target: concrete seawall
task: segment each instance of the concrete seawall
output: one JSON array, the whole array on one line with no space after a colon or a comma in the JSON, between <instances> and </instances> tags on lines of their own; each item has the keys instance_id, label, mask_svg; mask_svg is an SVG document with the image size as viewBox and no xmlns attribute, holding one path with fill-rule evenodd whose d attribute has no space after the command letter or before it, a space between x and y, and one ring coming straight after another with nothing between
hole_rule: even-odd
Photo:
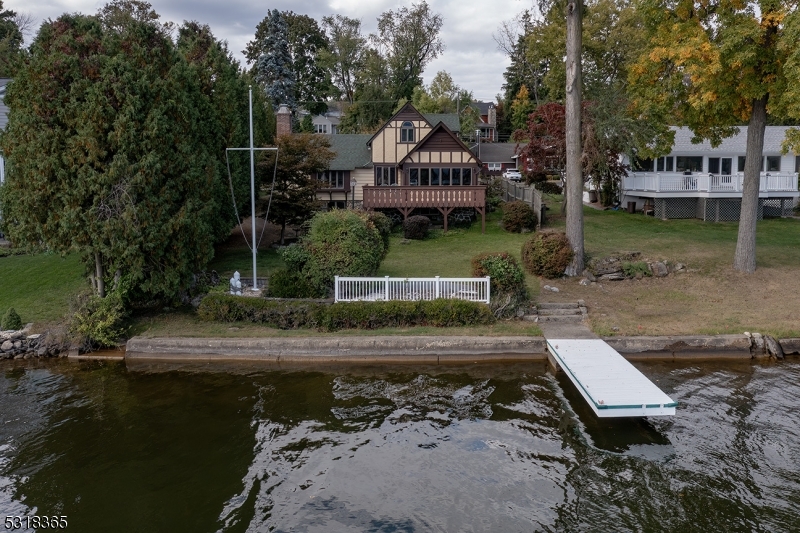
<instances>
[{"instance_id":1,"label":"concrete seawall","mask_svg":"<svg viewBox=\"0 0 800 533\"><path fill-rule=\"evenodd\" d=\"M347 336L342 337L256 338L153 338L133 337L127 344L125 359L133 361L252 361L310 363L404 363L437 364L497 361L542 361L547 359L546 342L543 337L427 336ZM753 351L751 338L745 335L700 336L612 337L603 339L626 358L632 360L731 359L748 359L768 356Z\"/></svg>"}]
</instances>

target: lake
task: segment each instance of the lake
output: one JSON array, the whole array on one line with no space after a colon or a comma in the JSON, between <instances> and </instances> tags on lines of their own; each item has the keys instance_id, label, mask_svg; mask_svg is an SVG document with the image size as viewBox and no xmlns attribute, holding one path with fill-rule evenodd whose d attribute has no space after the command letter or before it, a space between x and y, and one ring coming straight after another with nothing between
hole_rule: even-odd
<instances>
[{"instance_id":1,"label":"lake","mask_svg":"<svg viewBox=\"0 0 800 533\"><path fill-rule=\"evenodd\" d=\"M63 361L0 361L0 522L7 516L66 516L69 532L242 532L246 531L341 532L692 531L800 531L800 359L781 362L635 363L638 368L680 404L674 417L613 421L596 419L567 378L548 371L544 363L502 365L284 368L257 366L138 366L130 368L118 363L70 363Z\"/></svg>"}]
</instances>

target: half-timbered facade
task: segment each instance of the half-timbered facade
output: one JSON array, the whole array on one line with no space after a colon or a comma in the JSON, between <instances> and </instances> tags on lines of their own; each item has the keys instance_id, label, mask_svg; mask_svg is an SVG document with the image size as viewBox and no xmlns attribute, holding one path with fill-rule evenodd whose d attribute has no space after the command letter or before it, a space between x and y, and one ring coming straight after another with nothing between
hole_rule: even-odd
<instances>
[{"instance_id":1,"label":"half-timbered facade","mask_svg":"<svg viewBox=\"0 0 800 533\"><path fill-rule=\"evenodd\" d=\"M448 124L458 126L458 117L454 115L422 115L409 102L373 135L364 141L364 136L339 134L332 139L332 147L337 155L331 165L331 170L346 172L350 178L342 176L341 194L334 197L334 192L340 185L338 175L324 177L328 186L320 192L320 198L328 201L329 205L342 207L347 204L348 194L352 205L359 203L366 209L396 211L406 218L416 210L436 210L441 214L446 231L449 219L455 210L461 215L466 210L480 214L485 228L485 187L478 184L481 162L458 137ZM368 155L369 162L359 165L358 160L366 160Z\"/></svg>"}]
</instances>

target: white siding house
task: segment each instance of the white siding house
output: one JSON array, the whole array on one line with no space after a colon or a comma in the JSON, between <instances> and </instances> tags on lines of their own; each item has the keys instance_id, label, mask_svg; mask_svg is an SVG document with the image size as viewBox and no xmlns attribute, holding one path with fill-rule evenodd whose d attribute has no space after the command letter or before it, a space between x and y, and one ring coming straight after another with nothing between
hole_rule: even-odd
<instances>
[{"instance_id":1,"label":"white siding house","mask_svg":"<svg viewBox=\"0 0 800 533\"><path fill-rule=\"evenodd\" d=\"M621 193L623 206L630 202L635 202L637 210L643 210L663 219L682 218L698 218L709 221L723 221L738 220L741 204L744 164L746 149L746 127L741 127L738 134L723 141L720 146L713 149L708 141L697 144L691 143L692 133L688 128L675 128L675 142L669 155L652 160L634 161L632 169L623 180ZM788 126L766 126L759 197L759 218L766 216L789 216L798 199L798 176L800 157L794 154L781 155L781 147Z\"/></svg>"}]
</instances>

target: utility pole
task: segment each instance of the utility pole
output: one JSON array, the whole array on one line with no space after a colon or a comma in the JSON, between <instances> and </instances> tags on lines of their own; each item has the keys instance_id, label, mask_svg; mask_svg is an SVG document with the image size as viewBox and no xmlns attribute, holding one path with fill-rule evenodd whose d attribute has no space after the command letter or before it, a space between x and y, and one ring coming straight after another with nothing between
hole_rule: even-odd
<instances>
[{"instance_id":1,"label":"utility pole","mask_svg":"<svg viewBox=\"0 0 800 533\"><path fill-rule=\"evenodd\" d=\"M581 160L582 150L581 142L582 78L581 54L582 48L582 22L583 0L570 0L567 5L566 78L566 188L565 192L566 212L566 233L574 253L572 261L565 271L568 276L578 276L584 271L583 199L583 181Z\"/></svg>"}]
</instances>

